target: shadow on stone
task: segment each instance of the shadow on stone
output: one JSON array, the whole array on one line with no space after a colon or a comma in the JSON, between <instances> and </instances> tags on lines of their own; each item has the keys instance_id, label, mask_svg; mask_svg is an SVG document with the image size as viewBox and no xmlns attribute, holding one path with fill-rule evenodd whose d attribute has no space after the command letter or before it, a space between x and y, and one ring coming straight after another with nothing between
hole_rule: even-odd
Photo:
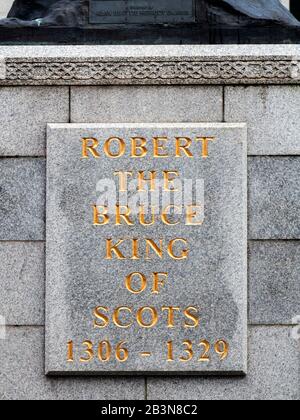
<instances>
[{"instance_id":1,"label":"shadow on stone","mask_svg":"<svg viewBox=\"0 0 300 420\"><path fill-rule=\"evenodd\" d=\"M112 12L112 20L107 19L105 14L97 18L97 24L92 24L89 13L93 3L102 8L107 9L104 2L95 2L91 0L15 0L7 18L0 20L0 43L35 42L77 44L91 43L96 44L185 44L274 43L297 43L300 39L300 22L281 4L280 0L258 0L254 2L247 0L195 0L190 14L194 17L189 20L177 18L177 23L161 19L157 21L157 16L166 6L167 0L162 7L157 0L144 0L140 2L146 11L143 19L135 18L133 23L129 16L128 8L124 7L125 1L117 1ZM123 18L116 18L116 11L125 10ZM151 9L153 14L153 21L144 18ZM138 2L136 0L131 7L134 14ZM174 6L174 0L170 0L170 11ZM177 8L183 7L178 0Z\"/></svg>"}]
</instances>

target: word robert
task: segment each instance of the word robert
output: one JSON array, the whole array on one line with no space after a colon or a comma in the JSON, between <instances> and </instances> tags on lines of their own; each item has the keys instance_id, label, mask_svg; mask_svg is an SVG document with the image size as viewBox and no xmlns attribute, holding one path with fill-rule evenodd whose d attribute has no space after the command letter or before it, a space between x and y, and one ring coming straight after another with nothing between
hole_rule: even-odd
<instances>
[{"instance_id":1,"label":"word robert","mask_svg":"<svg viewBox=\"0 0 300 420\"><path fill-rule=\"evenodd\" d=\"M204 159L209 158L209 143L216 139L213 137L197 137L193 139L186 137L176 137L171 139L167 137L154 137L150 140L143 137L130 137L128 146L128 140L118 137L111 137L101 142L96 138L82 138L82 158L87 159L91 157L97 159L104 155L109 158L116 159L126 156L133 158L143 158L151 156L160 159L176 157L177 158L193 158L197 156Z\"/></svg>"}]
</instances>

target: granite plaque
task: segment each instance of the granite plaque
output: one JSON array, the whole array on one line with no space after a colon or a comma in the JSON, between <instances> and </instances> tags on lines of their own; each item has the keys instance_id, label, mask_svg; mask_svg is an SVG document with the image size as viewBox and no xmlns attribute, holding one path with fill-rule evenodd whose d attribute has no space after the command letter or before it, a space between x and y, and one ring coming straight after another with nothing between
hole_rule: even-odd
<instances>
[{"instance_id":1,"label":"granite plaque","mask_svg":"<svg viewBox=\"0 0 300 420\"><path fill-rule=\"evenodd\" d=\"M48 125L47 202L47 309L46 332L46 372L53 375L72 374L245 374L247 366L247 167L246 126L242 124L188 124L52 124Z\"/></svg>"},{"instance_id":2,"label":"granite plaque","mask_svg":"<svg viewBox=\"0 0 300 420\"><path fill-rule=\"evenodd\" d=\"M90 23L97 24L145 24L168 23L178 23L195 22L195 17L194 0L137 0L90 0Z\"/></svg>"}]
</instances>

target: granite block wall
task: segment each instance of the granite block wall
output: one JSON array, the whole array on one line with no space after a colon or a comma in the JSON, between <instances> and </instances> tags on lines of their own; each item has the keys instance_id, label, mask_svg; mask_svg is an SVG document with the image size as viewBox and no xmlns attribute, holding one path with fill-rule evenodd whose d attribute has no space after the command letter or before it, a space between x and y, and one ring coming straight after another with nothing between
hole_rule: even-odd
<instances>
[{"instance_id":1,"label":"granite block wall","mask_svg":"<svg viewBox=\"0 0 300 420\"><path fill-rule=\"evenodd\" d=\"M300 342L297 338L297 318L300 314L299 274L300 270L300 136L299 114L300 104L300 88L296 86L270 86L241 87L237 86L149 87L6 87L0 88L0 99L2 106L0 114L0 244L0 316L6 320L6 336L0 338L0 399L149 399L299 399L300 367ZM174 377L124 378L48 378L44 376L45 238L46 123L58 122L176 122L247 122L249 129L249 157L248 162L249 204L249 375L244 378L178 378Z\"/></svg>"}]
</instances>

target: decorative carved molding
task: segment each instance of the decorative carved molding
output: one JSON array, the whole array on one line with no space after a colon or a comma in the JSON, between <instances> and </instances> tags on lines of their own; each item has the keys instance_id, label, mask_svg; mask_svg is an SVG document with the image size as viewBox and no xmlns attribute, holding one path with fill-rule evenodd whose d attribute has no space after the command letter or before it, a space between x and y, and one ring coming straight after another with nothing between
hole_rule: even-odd
<instances>
[{"instance_id":1,"label":"decorative carved molding","mask_svg":"<svg viewBox=\"0 0 300 420\"><path fill-rule=\"evenodd\" d=\"M223 57L215 59L211 57L191 58L112 58L108 59L94 58L50 58L6 58L5 63L5 76L0 79L0 85L122 85L181 84L185 85L192 84L287 84L300 83L300 60L296 59L277 57L233 58Z\"/></svg>"}]
</instances>

